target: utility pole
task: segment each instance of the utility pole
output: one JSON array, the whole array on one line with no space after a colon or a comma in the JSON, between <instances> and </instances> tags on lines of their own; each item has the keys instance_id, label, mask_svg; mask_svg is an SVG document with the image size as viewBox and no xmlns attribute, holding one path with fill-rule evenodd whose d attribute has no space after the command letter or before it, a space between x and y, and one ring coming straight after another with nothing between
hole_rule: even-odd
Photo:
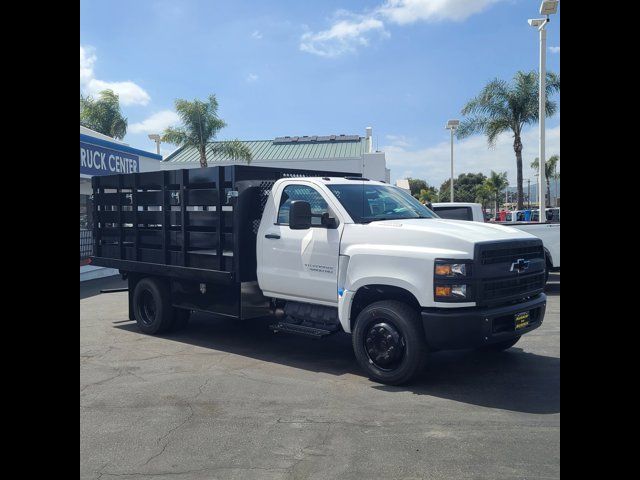
<instances>
[{"instance_id":1,"label":"utility pole","mask_svg":"<svg viewBox=\"0 0 640 480\"><path fill-rule=\"evenodd\" d=\"M449 120L446 125L445 128L450 130L450 161L451 165L450 188L450 202L453 203L454 201L454 159L453 144L454 133L459 126L459 120Z\"/></svg>"}]
</instances>

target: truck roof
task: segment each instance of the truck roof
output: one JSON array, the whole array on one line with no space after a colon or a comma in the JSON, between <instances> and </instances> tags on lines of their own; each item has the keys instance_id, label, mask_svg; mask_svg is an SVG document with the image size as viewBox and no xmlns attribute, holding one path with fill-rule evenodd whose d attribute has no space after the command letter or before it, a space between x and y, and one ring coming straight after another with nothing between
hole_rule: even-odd
<instances>
[{"instance_id":1,"label":"truck roof","mask_svg":"<svg viewBox=\"0 0 640 480\"><path fill-rule=\"evenodd\" d=\"M377 185L392 186L385 182L355 177L300 177L297 179L304 180L316 181L325 184L360 184L364 183L373 185ZM283 180L291 180L291 178L284 178Z\"/></svg>"}]
</instances>

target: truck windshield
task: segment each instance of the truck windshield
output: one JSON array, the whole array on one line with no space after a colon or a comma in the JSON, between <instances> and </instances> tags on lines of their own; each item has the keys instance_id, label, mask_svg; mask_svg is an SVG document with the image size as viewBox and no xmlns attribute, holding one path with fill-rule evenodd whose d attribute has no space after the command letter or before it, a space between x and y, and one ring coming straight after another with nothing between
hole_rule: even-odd
<instances>
[{"instance_id":1,"label":"truck windshield","mask_svg":"<svg viewBox=\"0 0 640 480\"><path fill-rule=\"evenodd\" d=\"M347 184L327 185L332 192L344 207L356 223L368 223L374 221L419 218L439 218L436 214L423 205L408 193L396 187L363 183L356 184Z\"/></svg>"}]
</instances>

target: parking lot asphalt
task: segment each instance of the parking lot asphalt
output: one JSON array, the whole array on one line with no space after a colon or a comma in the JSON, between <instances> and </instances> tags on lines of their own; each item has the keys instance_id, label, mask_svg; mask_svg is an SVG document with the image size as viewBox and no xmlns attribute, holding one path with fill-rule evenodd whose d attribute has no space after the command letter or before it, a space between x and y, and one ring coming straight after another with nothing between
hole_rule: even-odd
<instances>
[{"instance_id":1,"label":"parking lot asphalt","mask_svg":"<svg viewBox=\"0 0 640 480\"><path fill-rule=\"evenodd\" d=\"M560 274L553 274L547 287L548 303L544 324L506 352L489 354L475 351L440 352L431 355L428 366L419 379L409 386L391 387L372 382L363 375L356 364L348 334L337 334L321 340L271 333L268 319L240 322L195 313L187 331L155 337L141 334L127 316L127 293L98 294L101 281L81 289L80 313L80 393L81 479L140 478L195 479L559 479ZM104 279L105 288L117 288L122 282Z\"/></svg>"}]
</instances>

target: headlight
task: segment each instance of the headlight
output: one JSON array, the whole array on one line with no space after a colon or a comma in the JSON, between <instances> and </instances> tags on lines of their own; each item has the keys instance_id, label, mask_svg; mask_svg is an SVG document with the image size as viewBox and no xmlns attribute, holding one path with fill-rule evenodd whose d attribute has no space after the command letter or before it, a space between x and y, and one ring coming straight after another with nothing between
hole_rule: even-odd
<instances>
[{"instance_id":1,"label":"headlight","mask_svg":"<svg viewBox=\"0 0 640 480\"><path fill-rule=\"evenodd\" d=\"M467 295L467 285L435 285L435 295L436 299L466 299Z\"/></svg>"},{"instance_id":2,"label":"headlight","mask_svg":"<svg viewBox=\"0 0 640 480\"><path fill-rule=\"evenodd\" d=\"M463 263L452 263L440 261L435 261L435 275L438 277L466 277L468 273L468 268L467 264Z\"/></svg>"}]
</instances>

